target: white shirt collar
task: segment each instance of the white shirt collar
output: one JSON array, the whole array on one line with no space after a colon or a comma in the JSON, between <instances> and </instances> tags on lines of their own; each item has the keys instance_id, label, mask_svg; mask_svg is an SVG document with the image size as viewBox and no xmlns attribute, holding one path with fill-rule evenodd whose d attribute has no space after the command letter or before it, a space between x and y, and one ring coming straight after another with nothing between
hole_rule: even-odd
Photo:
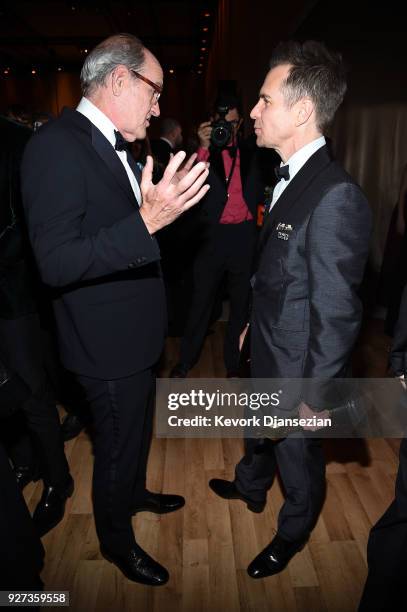
<instances>
[{"instance_id":1,"label":"white shirt collar","mask_svg":"<svg viewBox=\"0 0 407 612\"><path fill-rule=\"evenodd\" d=\"M116 141L114 131L118 129L107 116L88 99L83 96L76 109L79 112L89 119L93 125L98 128L114 148Z\"/></svg>"},{"instance_id":2,"label":"white shirt collar","mask_svg":"<svg viewBox=\"0 0 407 612\"><path fill-rule=\"evenodd\" d=\"M162 136L159 138L169 144L170 148L171 146L171 149L173 149L173 145L172 145L171 141L170 141L166 138Z\"/></svg>"},{"instance_id":3,"label":"white shirt collar","mask_svg":"<svg viewBox=\"0 0 407 612\"><path fill-rule=\"evenodd\" d=\"M315 152L320 148L326 144L325 136L321 136L307 144L297 151L289 158L285 164L283 162L279 165L288 165L290 178L288 182L290 182L302 167Z\"/></svg>"}]
</instances>

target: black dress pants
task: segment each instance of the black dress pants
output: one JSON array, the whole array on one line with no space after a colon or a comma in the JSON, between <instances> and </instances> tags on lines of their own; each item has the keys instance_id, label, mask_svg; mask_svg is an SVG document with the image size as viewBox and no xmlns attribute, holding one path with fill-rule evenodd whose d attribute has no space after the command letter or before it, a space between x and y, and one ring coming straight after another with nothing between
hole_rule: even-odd
<instances>
[{"instance_id":1,"label":"black dress pants","mask_svg":"<svg viewBox=\"0 0 407 612\"><path fill-rule=\"evenodd\" d=\"M369 571L359 608L359 612L404 612L407 608L406 578L407 574L407 440L403 438L400 448L400 463L396 482L395 499L371 530L368 541L367 556Z\"/></svg>"},{"instance_id":2,"label":"black dress pants","mask_svg":"<svg viewBox=\"0 0 407 612\"><path fill-rule=\"evenodd\" d=\"M57 488L65 488L70 480L68 464L64 452L64 446L61 434L59 418L55 403L43 364L42 341L42 335L38 315L34 313L14 319L0 319L0 341L1 351L9 367L19 375L32 392L32 396L22 405L22 413L16 414L9 430L9 436L15 439L11 441L11 455L13 460L13 447L20 460L25 451L18 452L18 448L27 449L27 456L23 456L23 462L29 466L33 460L30 450L30 445L24 441L24 436L29 435L33 443L35 453L40 459L40 468L44 481L48 484Z\"/></svg>"},{"instance_id":3,"label":"black dress pants","mask_svg":"<svg viewBox=\"0 0 407 612\"><path fill-rule=\"evenodd\" d=\"M224 352L225 367L228 372L237 372L239 365L239 336L247 320L253 257L256 235L256 229L253 222L248 221L237 224L218 224L211 230L211 234L197 253L193 268L193 292L191 306L181 344L180 361L192 367L198 360L207 331L214 303L222 280L225 274L230 303L230 314L225 337Z\"/></svg>"},{"instance_id":4,"label":"black dress pants","mask_svg":"<svg viewBox=\"0 0 407 612\"><path fill-rule=\"evenodd\" d=\"M125 553L135 544L131 521L133 503L142 501L146 491L146 469L152 431L154 376L151 368L125 378L110 380L104 380L78 376L79 382L83 385L91 408L93 423L94 461L93 484L93 499L96 528L101 544L110 551L118 554Z\"/></svg>"},{"instance_id":5,"label":"black dress pants","mask_svg":"<svg viewBox=\"0 0 407 612\"><path fill-rule=\"evenodd\" d=\"M281 478L285 495L285 500L278 517L278 534L289 541L305 540L309 535L317 520L325 497L325 460L320 439L306 438L295 438L289 437L278 441L249 439L245 440L245 455L237 465L235 472L235 483L237 488L241 493L255 501L264 502L269 488L272 486L277 470Z\"/></svg>"}]
</instances>

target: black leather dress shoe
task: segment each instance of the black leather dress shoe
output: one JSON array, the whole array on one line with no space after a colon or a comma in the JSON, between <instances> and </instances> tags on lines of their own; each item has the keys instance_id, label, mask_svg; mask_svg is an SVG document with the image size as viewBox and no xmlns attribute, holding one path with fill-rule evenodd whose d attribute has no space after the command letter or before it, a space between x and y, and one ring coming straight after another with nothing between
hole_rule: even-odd
<instances>
[{"instance_id":1,"label":"black leather dress shoe","mask_svg":"<svg viewBox=\"0 0 407 612\"><path fill-rule=\"evenodd\" d=\"M39 471L37 467L19 465L14 467L14 471L17 482L19 486L20 490L23 490L28 483L33 482L37 482L40 477Z\"/></svg>"},{"instance_id":2,"label":"black leather dress shoe","mask_svg":"<svg viewBox=\"0 0 407 612\"><path fill-rule=\"evenodd\" d=\"M173 368L170 373L170 378L186 378L190 369L190 367L188 364L179 362Z\"/></svg>"},{"instance_id":3,"label":"black leather dress shoe","mask_svg":"<svg viewBox=\"0 0 407 612\"><path fill-rule=\"evenodd\" d=\"M262 578L276 574L283 570L294 555L304 547L306 540L297 541L291 542L284 539L277 534L272 541L249 565L247 571L250 577L257 579Z\"/></svg>"},{"instance_id":4,"label":"black leather dress shoe","mask_svg":"<svg viewBox=\"0 0 407 612\"><path fill-rule=\"evenodd\" d=\"M261 513L264 509L266 502L255 501L245 496L238 491L234 482L221 479L211 479L209 482L209 486L216 494L224 499L237 499L243 501L247 504L247 508L253 512L257 513Z\"/></svg>"},{"instance_id":5,"label":"black leather dress shoe","mask_svg":"<svg viewBox=\"0 0 407 612\"><path fill-rule=\"evenodd\" d=\"M72 413L68 413L65 417L61 425L61 430L63 439L65 442L77 437L86 426L85 422L81 420L78 416Z\"/></svg>"},{"instance_id":6,"label":"black leather dress shoe","mask_svg":"<svg viewBox=\"0 0 407 612\"><path fill-rule=\"evenodd\" d=\"M172 512L182 508L185 504L185 500L182 496L169 494L151 493L149 492L147 496L143 498L143 500L138 503L134 504L132 510L133 514L143 511L147 511L159 514L164 514Z\"/></svg>"},{"instance_id":7,"label":"black leather dress shoe","mask_svg":"<svg viewBox=\"0 0 407 612\"><path fill-rule=\"evenodd\" d=\"M52 486L45 486L40 500L33 514L33 522L40 537L42 537L59 523L62 519L64 515L66 502L67 498L71 496L74 490L74 483L71 477L70 483L62 491Z\"/></svg>"},{"instance_id":8,"label":"black leather dress shoe","mask_svg":"<svg viewBox=\"0 0 407 612\"><path fill-rule=\"evenodd\" d=\"M167 570L153 559L142 549L138 545L134 545L126 555L120 555L113 553L101 546L102 555L110 562L115 564L129 580L143 584L153 586L160 586L165 584L169 580L169 575Z\"/></svg>"}]
</instances>

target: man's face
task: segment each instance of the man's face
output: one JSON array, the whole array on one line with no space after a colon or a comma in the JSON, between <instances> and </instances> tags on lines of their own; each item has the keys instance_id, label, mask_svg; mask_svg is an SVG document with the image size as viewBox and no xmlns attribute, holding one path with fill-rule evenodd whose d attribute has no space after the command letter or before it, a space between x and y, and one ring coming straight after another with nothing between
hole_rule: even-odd
<instances>
[{"instance_id":1,"label":"man's face","mask_svg":"<svg viewBox=\"0 0 407 612\"><path fill-rule=\"evenodd\" d=\"M284 158L283 152L288 150L295 134L295 115L294 108L289 108L286 104L282 93L280 87L289 74L290 65L282 65L274 68L268 72L262 87L260 91L259 100L252 110L250 116L254 121L254 127L257 138L257 145L261 147L274 148Z\"/></svg>"},{"instance_id":2,"label":"man's face","mask_svg":"<svg viewBox=\"0 0 407 612\"><path fill-rule=\"evenodd\" d=\"M151 116L160 116L160 111L159 104L156 97L154 88L147 83L136 77L129 69L127 78L120 97L120 111L118 120L116 122L118 128L126 140L131 141L138 139L144 139L146 135L146 130L150 123ZM163 79L163 72L159 63L151 53L145 50L145 64L137 71L142 75L160 87L162 87Z\"/></svg>"}]
</instances>

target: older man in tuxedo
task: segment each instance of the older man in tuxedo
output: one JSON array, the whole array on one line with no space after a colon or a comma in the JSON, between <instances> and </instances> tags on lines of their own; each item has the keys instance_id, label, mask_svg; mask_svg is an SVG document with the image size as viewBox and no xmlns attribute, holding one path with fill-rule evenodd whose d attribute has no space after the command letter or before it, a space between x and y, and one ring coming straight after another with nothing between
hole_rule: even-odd
<instances>
[{"instance_id":1,"label":"older man in tuxedo","mask_svg":"<svg viewBox=\"0 0 407 612\"><path fill-rule=\"evenodd\" d=\"M203 162L193 166L193 158L180 170L186 154L181 151L170 161L159 184L152 184L152 157L148 158L142 177L129 151L128 143L145 137L151 117L159 115L159 99L163 84L163 72L157 59L133 35L119 34L102 41L86 58L81 74L83 97L76 110L65 109L59 119L39 130L28 144L23 161L23 197L31 241L43 281L52 287L62 360L67 369L74 372L86 391L94 423L94 464L93 492L96 527L104 555L115 564L132 580L151 585L162 585L168 580L168 572L137 545L131 525L131 514L144 510L162 513L176 510L184 504L183 497L149 492L146 487L146 467L152 424L151 398L154 380L154 367L161 353L166 329L165 299L159 262L160 254L154 234L200 200L206 192L207 167Z\"/></svg>"},{"instance_id":2,"label":"older man in tuxedo","mask_svg":"<svg viewBox=\"0 0 407 612\"><path fill-rule=\"evenodd\" d=\"M283 161L277 170L279 178L261 235L259 264L254 277L251 320L251 373L254 378L297 378L325 380L346 375L350 357L361 323L362 309L358 292L367 258L371 221L369 206L360 188L337 162L332 159L323 134L344 97L346 85L341 58L315 41L283 43L275 51L257 102L251 113L259 146L276 149ZM325 487L325 463L319 439L288 437L277 442L260 445L247 442L245 455L237 466L234 482L213 479L209 485L220 497L243 500L253 512L262 512L277 469L281 475L286 499L279 513L276 537L249 565L248 572L252 578L261 578L280 572L307 540L322 506ZM298 411L303 418L325 408L314 380L304 386Z\"/></svg>"}]
</instances>

